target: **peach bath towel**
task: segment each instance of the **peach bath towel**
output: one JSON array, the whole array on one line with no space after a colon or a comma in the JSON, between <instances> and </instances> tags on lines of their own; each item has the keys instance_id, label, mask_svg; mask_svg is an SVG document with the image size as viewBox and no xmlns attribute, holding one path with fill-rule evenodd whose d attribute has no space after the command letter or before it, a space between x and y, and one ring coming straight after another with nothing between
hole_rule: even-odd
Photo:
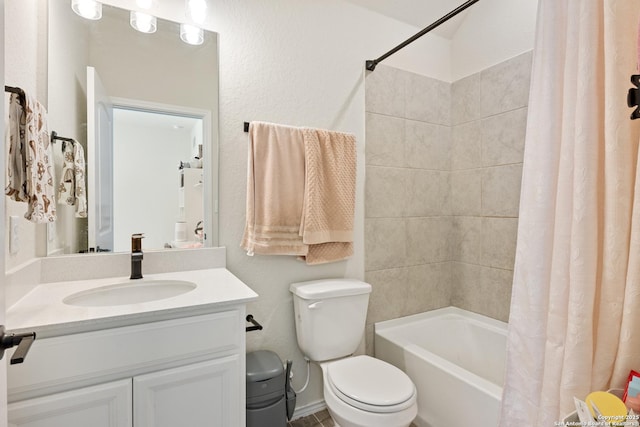
<instances>
[{"instance_id":1,"label":"peach bath towel","mask_svg":"<svg viewBox=\"0 0 640 427\"><path fill-rule=\"evenodd\" d=\"M250 137L248 163L246 218L245 228L241 246L248 254L279 255L296 255L311 265L343 260L353 254L353 221L355 205L356 150L355 137L350 134L313 129L292 127L260 122L251 122L249 131Z\"/></svg>"},{"instance_id":2,"label":"peach bath towel","mask_svg":"<svg viewBox=\"0 0 640 427\"><path fill-rule=\"evenodd\" d=\"M350 257L353 253L353 228L355 205L356 163L356 145L355 136L351 134L314 129L304 128L305 163L305 188L300 232L304 243L309 245L309 251L305 258L307 264L318 264L337 261Z\"/></svg>"},{"instance_id":3,"label":"peach bath towel","mask_svg":"<svg viewBox=\"0 0 640 427\"><path fill-rule=\"evenodd\" d=\"M249 142L246 217L245 228L241 246L250 255L256 254L273 255L290 255L305 256L308 251L308 246L304 244L299 232L302 214L305 180L304 160L305 152L302 129L260 122L251 122L249 130Z\"/></svg>"}]
</instances>

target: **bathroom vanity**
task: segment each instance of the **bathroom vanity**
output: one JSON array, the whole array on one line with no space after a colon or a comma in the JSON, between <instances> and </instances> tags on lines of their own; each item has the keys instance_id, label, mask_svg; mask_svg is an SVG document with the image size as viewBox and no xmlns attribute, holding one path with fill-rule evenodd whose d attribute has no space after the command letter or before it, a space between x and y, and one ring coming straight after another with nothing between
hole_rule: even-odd
<instances>
[{"instance_id":1,"label":"bathroom vanity","mask_svg":"<svg viewBox=\"0 0 640 427\"><path fill-rule=\"evenodd\" d=\"M140 281L118 278L44 284L37 287L7 311L7 324L13 332L34 330L37 336L23 364L8 366L9 426L52 427L111 427L242 426L245 422L245 304L258 296L223 267L205 270L149 275ZM165 285L172 289L173 283L190 283L192 288L174 296L128 304L128 299L147 300L145 287ZM5 358L11 358L11 350Z\"/></svg>"}]
</instances>

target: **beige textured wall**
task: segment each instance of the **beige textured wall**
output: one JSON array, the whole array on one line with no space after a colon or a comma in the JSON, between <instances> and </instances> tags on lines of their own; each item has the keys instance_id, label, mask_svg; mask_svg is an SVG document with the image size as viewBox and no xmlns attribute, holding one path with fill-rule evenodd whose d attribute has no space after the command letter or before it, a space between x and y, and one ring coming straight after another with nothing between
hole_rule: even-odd
<instances>
[{"instance_id":1,"label":"beige textured wall","mask_svg":"<svg viewBox=\"0 0 640 427\"><path fill-rule=\"evenodd\" d=\"M5 71L4 76L6 85L20 87L33 96L46 106L47 102L46 77L47 61L46 18L46 0L23 0L21 1L10 1L5 3L5 25L4 29L5 39ZM7 237L4 242L5 248L5 268L10 270L46 252L46 225L33 223L24 218L27 208L26 203L16 202L6 198L5 207L5 233ZM13 255L9 251L9 216L18 216L19 226L19 251ZM8 105L8 96L5 94L5 109Z\"/></svg>"},{"instance_id":2,"label":"beige textured wall","mask_svg":"<svg viewBox=\"0 0 640 427\"><path fill-rule=\"evenodd\" d=\"M365 196L365 278L373 286L367 322L368 350L372 347L373 323L446 306L453 305L505 321L508 317L513 269L531 61L530 51L451 84L389 67L380 66L366 77L366 173Z\"/></svg>"}]
</instances>

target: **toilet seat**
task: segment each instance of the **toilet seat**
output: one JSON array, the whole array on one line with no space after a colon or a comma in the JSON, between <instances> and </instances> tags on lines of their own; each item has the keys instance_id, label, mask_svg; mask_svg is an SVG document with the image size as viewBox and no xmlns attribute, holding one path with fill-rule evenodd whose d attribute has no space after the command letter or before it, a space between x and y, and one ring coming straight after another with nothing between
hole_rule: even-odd
<instances>
[{"instance_id":1,"label":"toilet seat","mask_svg":"<svg viewBox=\"0 0 640 427\"><path fill-rule=\"evenodd\" d=\"M377 413L389 413L401 411L409 407L415 403L416 397L415 387L407 375L396 367L378 359L367 356L356 356L332 362L327 365L327 380L331 389L340 400L352 406L365 411Z\"/></svg>"}]
</instances>

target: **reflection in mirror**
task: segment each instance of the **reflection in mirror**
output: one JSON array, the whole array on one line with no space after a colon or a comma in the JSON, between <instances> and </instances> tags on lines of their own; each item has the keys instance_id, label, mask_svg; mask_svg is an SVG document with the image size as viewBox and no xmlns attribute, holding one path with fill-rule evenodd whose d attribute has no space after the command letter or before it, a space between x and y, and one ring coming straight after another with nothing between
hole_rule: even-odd
<instances>
[{"instance_id":1,"label":"reflection in mirror","mask_svg":"<svg viewBox=\"0 0 640 427\"><path fill-rule=\"evenodd\" d=\"M144 34L133 29L129 23L129 11L103 5L103 18L95 22L81 18L73 12L67 0L49 0L48 79L49 130L77 141L86 151L88 218L78 218L74 207L59 204L57 221L47 229L47 255L100 251L129 251L131 233L145 233L144 249L217 246L217 215L214 208L217 197L217 176L218 58L216 33L205 32L204 43L198 46L186 45L180 38L179 24L158 19L156 33ZM53 145L56 187L60 183L63 160L62 143Z\"/></svg>"},{"instance_id":2,"label":"reflection in mirror","mask_svg":"<svg viewBox=\"0 0 640 427\"><path fill-rule=\"evenodd\" d=\"M145 228L145 247L159 248L168 243L172 247L202 247L202 235L195 231L203 222L203 180L201 162L203 119L199 117L183 116L154 111L143 111L114 107L114 140L113 151L114 155L113 170L119 172L113 176L114 188L129 188L134 181L136 187L150 189L146 191L125 191L113 192L113 233L114 251L130 251L130 235L139 232L142 223ZM154 161L146 165L140 163L148 153L154 153ZM136 205L145 207L137 210L129 208ZM182 159L179 169L176 159Z\"/></svg>"}]
</instances>

